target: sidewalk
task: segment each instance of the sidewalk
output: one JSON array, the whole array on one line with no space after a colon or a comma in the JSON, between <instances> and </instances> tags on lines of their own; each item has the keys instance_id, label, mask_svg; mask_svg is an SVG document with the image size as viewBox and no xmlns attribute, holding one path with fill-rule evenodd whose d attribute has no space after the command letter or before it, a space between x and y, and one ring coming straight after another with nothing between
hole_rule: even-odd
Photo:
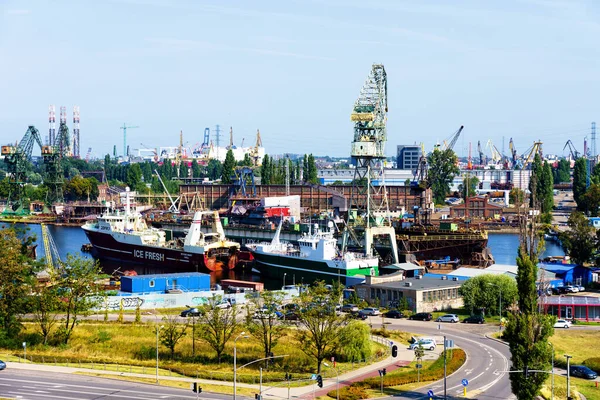
<instances>
[{"instance_id":1,"label":"sidewalk","mask_svg":"<svg viewBox=\"0 0 600 400\"><path fill-rule=\"evenodd\" d=\"M389 372L406 365L410 364L414 357L414 353L401 345L398 349L398 358L389 357L383 360L343 374L339 376L339 384L340 388L373 376L379 376L378 370L384 368ZM154 380L157 376L153 374L132 373L73 367L56 366L45 364L7 362L7 368L14 369L43 371L67 374L80 373L90 373L98 375L103 375L108 378L112 376L142 378ZM336 389L337 380L333 370L323 365L322 372L328 371L328 376L334 376L323 380L324 388L316 388L316 381L306 386L290 388L290 398L308 399L312 397L313 389L318 397ZM225 386L233 388L233 382L159 375L159 381L175 381ZM273 386L263 385L262 390L264 398L288 398L288 389L284 382L280 383L285 386ZM237 387L252 389L259 393L260 386L238 382Z\"/></svg>"}]
</instances>

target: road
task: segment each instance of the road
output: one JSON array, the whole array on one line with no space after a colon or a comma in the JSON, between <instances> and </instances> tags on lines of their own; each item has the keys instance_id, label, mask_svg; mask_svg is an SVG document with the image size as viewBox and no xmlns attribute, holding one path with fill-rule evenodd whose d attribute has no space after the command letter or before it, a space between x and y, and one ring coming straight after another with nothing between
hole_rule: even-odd
<instances>
[{"instance_id":1,"label":"road","mask_svg":"<svg viewBox=\"0 0 600 400\"><path fill-rule=\"evenodd\" d=\"M0 371L0 396L24 400L90 400L94 399L163 400L187 399L193 400L198 397L191 390L186 390L148 384L84 376L71 374L67 375L58 373L29 370L8 370ZM202 392L198 398L204 399L230 399L232 395L212 394ZM249 398L237 395L241 400Z\"/></svg>"},{"instance_id":2,"label":"road","mask_svg":"<svg viewBox=\"0 0 600 400\"><path fill-rule=\"evenodd\" d=\"M462 379L468 379L468 394L470 398L485 399L510 399L514 398L511 392L508 374L496 371L505 371L509 369L510 361L510 352L507 346L494 340L486 338L482 333L486 328L489 332L489 326L467 326L463 324L458 325L447 323L442 323L401 320L390 320L389 329L397 329L436 338L443 346L443 336L454 341L455 346L462 348L467 354L467 360L462 368L447 378L447 394L449 399L458 398L464 398L463 393ZM443 397L443 382L437 382L408 393L403 393L401 398L422 398L429 390L433 390L435 397L439 398Z\"/></svg>"}]
</instances>

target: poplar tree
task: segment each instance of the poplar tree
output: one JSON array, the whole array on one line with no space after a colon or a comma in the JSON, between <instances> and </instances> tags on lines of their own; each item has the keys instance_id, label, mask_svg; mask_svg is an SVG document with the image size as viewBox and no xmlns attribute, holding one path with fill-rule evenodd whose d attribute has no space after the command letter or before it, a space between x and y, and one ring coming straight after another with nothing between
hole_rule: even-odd
<instances>
[{"instance_id":1,"label":"poplar tree","mask_svg":"<svg viewBox=\"0 0 600 400\"><path fill-rule=\"evenodd\" d=\"M232 177L234 173L234 169L236 165L235 158L231 149L230 148L227 152L225 160L223 164L222 173L222 183L227 184L232 183Z\"/></svg>"},{"instance_id":2,"label":"poplar tree","mask_svg":"<svg viewBox=\"0 0 600 400\"><path fill-rule=\"evenodd\" d=\"M553 325L556 317L549 315L544 315L538 312L538 297L536 285L537 277L537 256L543 247L543 239L541 239L537 230L534 216L533 220L521 219L520 234L520 242L517 259L518 270L517 274L518 302L518 309L509 314L507 327L503 337L509 344L511 355L511 371L522 371L509 374L512 392L516 395L517 399L534 399L539 393L541 388L547 377L547 373L541 372L533 372L529 373L525 371L549 371L551 366L552 350L547 339L554 334ZM533 202L536 206L535 191L532 191Z\"/></svg>"},{"instance_id":3,"label":"poplar tree","mask_svg":"<svg viewBox=\"0 0 600 400\"><path fill-rule=\"evenodd\" d=\"M580 158L575 161L573 176L573 197L577 205L577 209L580 211L584 211L585 207L583 199L583 195L585 194L587 187L587 160L584 158Z\"/></svg>"}]
</instances>

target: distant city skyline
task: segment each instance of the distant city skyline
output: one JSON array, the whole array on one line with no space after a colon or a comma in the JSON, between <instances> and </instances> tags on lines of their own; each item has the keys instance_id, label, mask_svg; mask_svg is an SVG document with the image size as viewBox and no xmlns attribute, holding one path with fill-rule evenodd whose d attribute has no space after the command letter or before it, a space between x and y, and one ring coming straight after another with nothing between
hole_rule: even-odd
<instances>
[{"instance_id":1,"label":"distant city skyline","mask_svg":"<svg viewBox=\"0 0 600 400\"><path fill-rule=\"evenodd\" d=\"M119 155L123 153L122 123L141 127L127 132L129 148L178 146L180 130L188 147L202 142L204 127L222 126L221 145L229 143L229 127L233 126L235 145L250 146L259 128L267 154L296 153L348 157L353 133L350 112L373 63L383 63L388 75L388 156L396 155L396 146L424 142L427 152L462 126L466 126L454 149L465 158L471 141L472 157L477 157L477 140L486 145L489 139L506 154L511 136L520 155L538 139L543 140L544 153L567 155L563 148L569 138L581 153L585 136L591 141L591 121L600 122L600 59L596 43L600 33L600 4L593 1L515 0L501 2L376 0L365 2L359 0L224 1L115 0L96 2L90 0L57 2L0 0L0 119L2 144L19 141L31 124L45 137L48 129L48 105L66 106L68 125L72 133L73 105L81 108L81 154L83 158L90 146L96 158L112 152L115 144Z\"/></svg>"}]
</instances>

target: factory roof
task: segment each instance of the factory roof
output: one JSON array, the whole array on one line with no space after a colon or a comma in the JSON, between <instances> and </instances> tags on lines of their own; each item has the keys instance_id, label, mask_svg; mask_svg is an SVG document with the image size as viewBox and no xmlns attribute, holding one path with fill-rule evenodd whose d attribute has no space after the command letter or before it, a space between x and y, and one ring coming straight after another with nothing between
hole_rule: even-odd
<instances>
[{"instance_id":1,"label":"factory roof","mask_svg":"<svg viewBox=\"0 0 600 400\"><path fill-rule=\"evenodd\" d=\"M458 280L449 279L445 276L441 276L436 278L426 276L419 278L409 278L401 280L377 283L366 286L376 286L384 288L388 288L408 290L418 291L421 290L428 290L444 288L449 288L460 287L465 281L457 279Z\"/></svg>"}]
</instances>

